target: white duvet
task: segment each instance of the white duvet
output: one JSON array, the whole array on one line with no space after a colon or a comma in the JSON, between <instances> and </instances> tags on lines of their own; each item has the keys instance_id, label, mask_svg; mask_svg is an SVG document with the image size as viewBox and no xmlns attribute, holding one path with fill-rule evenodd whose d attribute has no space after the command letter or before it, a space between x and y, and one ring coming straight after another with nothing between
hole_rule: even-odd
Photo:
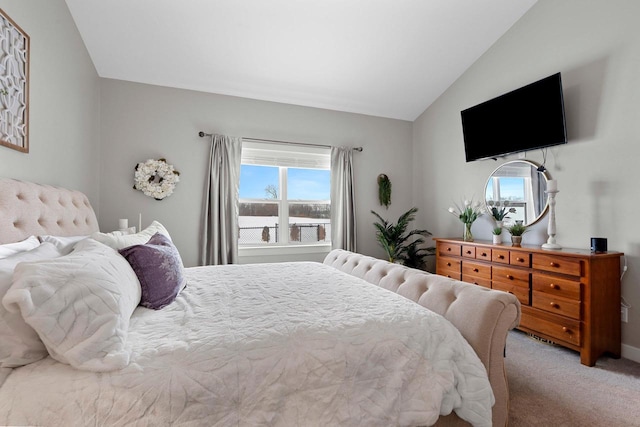
<instances>
[{"instance_id":1,"label":"white duvet","mask_svg":"<svg viewBox=\"0 0 640 427\"><path fill-rule=\"evenodd\" d=\"M320 263L286 263L187 268L188 286L172 304L158 312L139 307L131 317L127 346L131 351L131 364L120 371L101 373L80 371L49 358L11 371L0 389L0 425L70 425L317 426L384 426L433 424L441 414L453 412L476 426L491 425L491 410L494 400L484 366L456 329L445 319L404 298Z\"/></svg>"}]
</instances>

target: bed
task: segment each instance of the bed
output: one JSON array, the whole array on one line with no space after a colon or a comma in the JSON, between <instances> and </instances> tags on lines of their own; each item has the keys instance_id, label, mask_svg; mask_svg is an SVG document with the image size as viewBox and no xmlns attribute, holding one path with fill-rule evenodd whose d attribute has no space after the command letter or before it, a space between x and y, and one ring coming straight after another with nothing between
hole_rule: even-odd
<instances>
[{"instance_id":1,"label":"bed","mask_svg":"<svg viewBox=\"0 0 640 427\"><path fill-rule=\"evenodd\" d=\"M99 233L96 217L85 195L76 191L0 178L0 283L4 264L24 256L26 260L14 265L9 287L2 300L7 315L19 316L36 331L29 336L38 351L20 353L29 362L6 363L0 370L0 424L59 425L312 425L506 425L508 410L508 395L503 357L507 332L519 322L520 308L516 297L341 250L333 250L322 263L288 263L195 267L182 269L171 280L173 296L169 303L153 295L157 270L142 272L126 251L148 247L141 243L116 250L99 240L104 237L123 244L133 238L156 243L162 250L173 251L168 231L157 227L140 236L121 236ZM35 247L12 255L2 255L33 237L43 236ZM85 283L98 274L101 286L97 291ZM43 260L28 258L31 253L56 253Z\"/></svg>"}]
</instances>

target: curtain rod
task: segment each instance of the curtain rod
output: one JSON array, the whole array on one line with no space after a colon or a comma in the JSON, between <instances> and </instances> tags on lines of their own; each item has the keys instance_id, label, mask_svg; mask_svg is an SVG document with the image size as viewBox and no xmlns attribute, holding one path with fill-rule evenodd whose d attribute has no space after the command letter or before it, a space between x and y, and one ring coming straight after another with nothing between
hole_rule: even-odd
<instances>
[{"instance_id":1,"label":"curtain rod","mask_svg":"<svg viewBox=\"0 0 640 427\"><path fill-rule=\"evenodd\" d=\"M262 139L256 138L244 137L241 139L248 141L260 142L278 144L287 144L303 146L308 146L328 148L334 148L331 145L317 144L297 142L283 141L278 140ZM213 136L213 134L201 131L197 134L201 137L209 136ZM355 151L362 152L364 148L360 147L354 147L353 150Z\"/></svg>"}]
</instances>

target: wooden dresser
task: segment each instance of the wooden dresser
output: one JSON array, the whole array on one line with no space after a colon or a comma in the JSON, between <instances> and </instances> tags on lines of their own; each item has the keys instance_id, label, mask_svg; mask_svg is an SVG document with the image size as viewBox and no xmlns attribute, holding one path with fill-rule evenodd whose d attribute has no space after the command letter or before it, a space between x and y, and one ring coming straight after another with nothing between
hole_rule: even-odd
<instances>
[{"instance_id":1,"label":"wooden dresser","mask_svg":"<svg viewBox=\"0 0 640 427\"><path fill-rule=\"evenodd\" d=\"M574 249L544 250L537 246L524 245L520 247L504 244L495 245L488 241L465 242L460 239L435 238L436 244L436 273L459 280L512 293L517 296L522 306L522 314L519 329L580 352L581 363L591 367L605 351L615 357L620 357L621 352L620 287L620 259L623 254L619 252L592 253L588 250Z\"/></svg>"}]
</instances>

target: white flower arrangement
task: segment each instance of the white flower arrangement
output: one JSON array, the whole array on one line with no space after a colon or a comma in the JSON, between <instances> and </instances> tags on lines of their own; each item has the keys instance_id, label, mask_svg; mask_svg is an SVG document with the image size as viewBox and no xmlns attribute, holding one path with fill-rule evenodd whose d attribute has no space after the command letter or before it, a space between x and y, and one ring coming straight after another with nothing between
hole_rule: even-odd
<instances>
[{"instance_id":1,"label":"white flower arrangement","mask_svg":"<svg viewBox=\"0 0 640 427\"><path fill-rule=\"evenodd\" d=\"M135 168L134 183L135 181L134 189L142 191L144 194L157 200L161 200L171 195L174 190L176 185L179 181L179 172L175 170L173 166L167 163L166 159L162 158L157 160L151 159L137 164Z\"/></svg>"},{"instance_id":2,"label":"white flower arrangement","mask_svg":"<svg viewBox=\"0 0 640 427\"><path fill-rule=\"evenodd\" d=\"M481 204L480 202L473 202L473 200L464 200L463 206L462 208L457 205L448 208L448 212L458 217L460 221L466 224L472 224L478 217L483 215Z\"/></svg>"}]
</instances>

